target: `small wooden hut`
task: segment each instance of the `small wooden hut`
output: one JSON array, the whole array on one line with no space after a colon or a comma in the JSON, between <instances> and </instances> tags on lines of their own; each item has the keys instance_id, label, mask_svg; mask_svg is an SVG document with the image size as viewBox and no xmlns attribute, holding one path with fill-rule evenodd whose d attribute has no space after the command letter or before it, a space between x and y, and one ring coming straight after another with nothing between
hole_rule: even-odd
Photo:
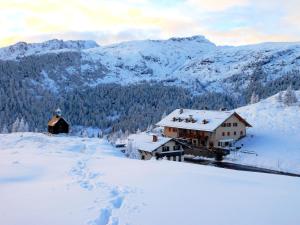
<instances>
[{"instance_id":1,"label":"small wooden hut","mask_svg":"<svg viewBox=\"0 0 300 225\"><path fill-rule=\"evenodd\" d=\"M67 121L63 118L61 114L61 110L59 109L57 109L54 116L52 118L48 123L48 132L53 134L68 133L69 133L69 125Z\"/></svg>"}]
</instances>

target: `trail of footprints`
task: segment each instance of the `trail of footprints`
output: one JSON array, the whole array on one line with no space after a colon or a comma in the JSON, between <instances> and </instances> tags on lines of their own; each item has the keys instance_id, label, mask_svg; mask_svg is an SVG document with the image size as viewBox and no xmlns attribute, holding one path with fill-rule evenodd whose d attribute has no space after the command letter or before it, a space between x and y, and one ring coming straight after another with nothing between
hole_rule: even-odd
<instances>
[{"instance_id":1,"label":"trail of footprints","mask_svg":"<svg viewBox=\"0 0 300 225\"><path fill-rule=\"evenodd\" d=\"M114 188L110 193L112 198L109 204L106 208L101 209L99 217L96 220L92 221L91 225L119 225L119 221L118 217L114 216L113 217L113 212L121 208L122 205L124 200L124 193L121 192L117 189L119 188Z\"/></svg>"},{"instance_id":2,"label":"trail of footprints","mask_svg":"<svg viewBox=\"0 0 300 225\"><path fill-rule=\"evenodd\" d=\"M78 161L75 166L71 169L70 174L75 177L76 183L80 184L80 187L89 191L95 188L99 188L106 189L109 193L109 201L106 207L102 208L98 218L92 221L88 222L89 225L119 225L119 221L118 217L114 216L117 211L122 207L124 200L126 194L128 194L128 190L123 190L118 187L112 187L100 182L96 182L95 179L102 174L96 173L90 171L87 167L87 159L83 159Z\"/></svg>"}]
</instances>

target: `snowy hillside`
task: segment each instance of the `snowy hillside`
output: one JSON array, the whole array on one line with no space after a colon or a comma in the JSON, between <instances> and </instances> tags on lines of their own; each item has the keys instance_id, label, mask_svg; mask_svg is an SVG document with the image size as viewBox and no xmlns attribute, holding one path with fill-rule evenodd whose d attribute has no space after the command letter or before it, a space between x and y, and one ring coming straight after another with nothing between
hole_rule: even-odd
<instances>
[{"instance_id":1,"label":"snowy hillside","mask_svg":"<svg viewBox=\"0 0 300 225\"><path fill-rule=\"evenodd\" d=\"M246 105L254 91L262 98L266 98L283 90L292 84L294 89L300 89L300 43L267 43L255 45L232 47L217 46L202 36L195 36L183 38L173 38L166 40L155 40L133 41L106 46L98 46L94 41L68 41L52 40L42 43L33 44L21 43L0 49L0 131L6 126L10 131L15 120L23 118L28 122L30 130L46 131L46 123L52 115L53 109L61 108L67 120L74 126L96 127L104 131L111 131L113 125L116 130L120 129L134 131L138 129L144 130L148 125L157 123L164 112L169 113L179 107L199 109L204 108L215 109L226 108L231 109Z\"/></svg>"},{"instance_id":2,"label":"snowy hillside","mask_svg":"<svg viewBox=\"0 0 300 225\"><path fill-rule=\"evenodd\" d=\"M124 157L104 141L99 139L86 139L71 137L52 137L36 133L16 133L7 135L0 135L0 194L1 198L0 211L0 223L7 225L30 224L55 225L126 225L174 225L178 224L191 225L199 224L212 225L226 225L230 224L247 225L264 225L268 224L277 225L290 225L299 224L300 218L298 211L300 204L300 197L299 193L300 183L300 178L237 171L184 163L165 161L147 161L131 160Z\"/></svg>"},{"instance_id":3,"label":"snowy hillside","mask_svg":"<svg viewBox=\"0 0 300 225\"><path fill-rule=\"evenodd\" d=\"M278 94L254 104L237 109L236 111L242 115L254 127L249 129L248 137L237 144L244 144L244 150L249 151L253 151L258 154L257 156L252 154L241 154L235 157L236 162L251 165L255 165L263 167L292 172L300 173L300 95L300 91L297 91L296 94L299 102L291 106L286 106L281 102L278 101Z\"/></svg>"}]
</instances>

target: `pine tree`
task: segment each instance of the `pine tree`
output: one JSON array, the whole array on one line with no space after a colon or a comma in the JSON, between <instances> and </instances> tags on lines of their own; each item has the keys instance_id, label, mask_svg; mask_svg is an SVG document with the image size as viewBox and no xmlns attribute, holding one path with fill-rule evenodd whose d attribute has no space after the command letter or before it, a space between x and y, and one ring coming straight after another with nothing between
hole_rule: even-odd
<instances>
[{"instance_id":1,"label":"pine tree","mask_svg":"<svg viewBox=\"0 0 300 225\"><path fill-rule=\"evenodd\" d=\"M283 92L282 91L278 93L277 98L278 103L279 102L283 102Z\"/></svg>"},{"instance_id":2,"label":"pine tree","mask_svg":"<svg viewBox=\"0 0 300 225\"><path fill-rule=\"evenodd\" d=\"M284 105L289 106L290 106L297 102L298 101L295 93L291 86L289 86L283 96L283 101Z\"/></svg>"},{"instance_id":3,"label":"pine tree","mask_svg":"<svg viewBox=\"0 0 300 225\"><path fill-rule=\"evenodd\" d=\"M161 117L161 119L164 119L167 115L166 111L165 110Z\"/></svg>"},{"instance_id":4,"label":"pine tree","mask_svg":"<svg viewBox=\"0 0 300 225\"><path fill-rule=\"evenodd\" d=\"M259 96L254 92L253 92L250 100L250 104L254 104L259 102Z\"/></svg>"},{"instance_id":5,"label":"pine tree","mask_svg":"<svg viewBox=\"0 0 300 225\"><path fill-rule=\"evenodd\" d=\"M1 132L3 134L7 134L8 133L8 129L6 125L4 125Z\"/></svg>"},{"instance_id":6,"label":"pine tree","mask_svg":"<svg viewBox=\"0 0 300 225\"><path fill-rule=\"evenodd\" d=\"M97 137L101 139L102 137L103 139L103 134L102 130L99 130L97 136Z\"/></svg>"},{"instance_id":7,"label":"pine tree","mask_svg":"<svg viewBox=\"0 0 300 225\"><path fill-rule=\"evenodd\" d=\"M15 121L12 125L12 132L18 132L19 130L20 121L18 117L17 117Z\"/></svg>"},{"instance_id":8,"label":"pine tree","mask_svg":"<svg viewBox=\"0 0 300 225\"><path fill-rule=\"evenodd\" d=\"M125 153L127 154L125 155L129 158L136 159L141 159L141 157L140 153L134 144L132 140L128 140L128 141Z\"/></svg>"},{"instance_id":9,"label":"pine tree","mask_svg":"<svg viewBox=\"0 0 300 225\"><path fill-rule=\"evenodd\" d=\"M20 121L19 126L17 131L20 132L25 132L25 121L23 117L22 117Z\"/></svg>"},{"instance_id":10,"label":"pine tree","mask_svg":"<svg viewBox=\"0 0 300 225\"><path fill-rule=\"evenodd\" d=\"M25 121L24 132L29 132L29 124L26 122Z\"/></svg>"}]
</instances>

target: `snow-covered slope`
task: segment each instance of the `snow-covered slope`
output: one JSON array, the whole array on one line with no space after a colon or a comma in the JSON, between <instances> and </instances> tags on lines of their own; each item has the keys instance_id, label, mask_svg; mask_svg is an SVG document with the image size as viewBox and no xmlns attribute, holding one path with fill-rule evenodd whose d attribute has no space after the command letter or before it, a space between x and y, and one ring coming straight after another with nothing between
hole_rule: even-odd
<instances>
[{"instance_id":1,"label":"snow-covered slope","mask_svg":"<svg viewBox=\"0 0 300 225\"><path fill-rule=\"evenodd\" d=\"M248 151L253 151L259 155L252 154L247 154L231 155L230 157L241 163L252 165L262 166L268 168L292 172L300 173L300 95L300 91L297 91L296 94L299 102L291 106L286 106L281 102L278 101L278 94L254 104L239 108L236 111L242 115L254 127L249 129L247 137L237 144L244 144L243 150Z\"/></svg>"},{"instance_id":2,"label":"snow-covered slope","mask_svg":"<svg viewBox=\"0 0 300 225\"><path fill-rule=\"evenodd\" d=\"M166 161L146 161L132 160L125 158L103 140L95 139L86 139L71 137L52 137L35 133L16 133L7 135L0 135L0 223L7 225L29 224L60 225L70 224L75 225L162 225L193 225L197 224L214 225L226 225L230 224L247 225L264 225L268 224L277 225L290 225L299 224L300 218L298 211L300 206L300 197L299 193L300 183L299 178L237 171L185 163Z\"/></svg>"},{"instance_id":3,"label":"snow-covered slope","mask_svg":"<svg viewBox=\"0 0 300 225\"><path fill-rule=\"evenodd\" d=\"M130 84L145 81L160 81L165 84L182 86L200 92L211 90L220 92L229 91L236 91L235 88L241 89L247 87L254 77L264 83L274 80L292 71L299 70L300 62L300 43L266 43L254 45L236 47L226 46L217 46L200 35L186 38L173 38L166 40L156 40L134 41L99 47L94 41L65 41L53 40L38 44L21 43L0 49L0 60L19 60L22 67L24 57L37 55L42 58L49 53L62 54L60 49L78 53L61 59L71 62L59 67L55 61L48 60L46 65L51 65L50 69L42 66L40 73L45 72L54 80L67 79L71 86L86 85L92 86L103 83L109 83ZM80 84L68 77L74 75L79 76ZM45 59L39 63L43 64Z\"/></svg>"}]
</instances>

